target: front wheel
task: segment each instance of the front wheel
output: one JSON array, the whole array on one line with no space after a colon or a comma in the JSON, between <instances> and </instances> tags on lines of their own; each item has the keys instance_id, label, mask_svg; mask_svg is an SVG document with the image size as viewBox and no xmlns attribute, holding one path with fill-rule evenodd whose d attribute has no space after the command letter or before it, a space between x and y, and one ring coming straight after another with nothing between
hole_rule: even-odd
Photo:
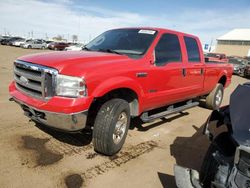
<instances>
[{"instance_id":1,"label":"front wheel","mask_svg":"<svg viewBox=\"0 0 250 188\"><path fill-rule=\"evenodd\" d=\"M112 155L118 152L122 147L125 141L130 123L130 110L128 102L122 99L111 99L102 105L96 117L94 125L93 134L93 143L95 151L107 155Z\"/></svg>"},{"instance_id":2,"label":"front wheel","mask_svg":"<svg viewBox=\"0 0 250 188\"><path fill-rule=\"evenodd\" d=\"M224 89L222 84L218 83L211 93L206 97L206 106L208 109L217 110L219 108L221 104L223 99Z\"/></svg>"}]
</instances>

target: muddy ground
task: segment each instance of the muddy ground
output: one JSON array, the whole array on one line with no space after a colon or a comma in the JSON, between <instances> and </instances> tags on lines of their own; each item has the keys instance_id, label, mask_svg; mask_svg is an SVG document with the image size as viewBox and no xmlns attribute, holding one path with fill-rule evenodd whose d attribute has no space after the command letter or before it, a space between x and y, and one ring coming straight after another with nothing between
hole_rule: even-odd
<instances>
[{"instance_id":1,"label":"muddy ground","mask_svg":"<svg viewBox=\"0 0 250 188\"><path fill-rule=\"evenodd\" d=\"M200 107L196 107L179 114L147 124L141 124L133 119L126 142L121 152L114 156L110 157L103 156L94 152L91 142L91 133L86 131L82 133L72 135L64 133L57 132L43 128L41 125L37 125L33 122L29 122L20 109L15 103L8 101L8 85L13 78L12 73L12 62L18 57L26 54L42 52L39 50L31 50L5 46L0 46L0 146L1 150L0 157L0 187L39 187L43 188L48 187L68 187L72 188L83 187L103 187L118 188L127 187L175 187L173 172L173 164L177 164L192 168L199 170L201 162L207 148L208 144L206 137L201 134L202 130L202 126L211 111ZM233 76L232 83L229 88L226 89L223 103L228 104L230 94L238 84L246 82L247 80L237 76Z\"/></svg>"}]
</instances>

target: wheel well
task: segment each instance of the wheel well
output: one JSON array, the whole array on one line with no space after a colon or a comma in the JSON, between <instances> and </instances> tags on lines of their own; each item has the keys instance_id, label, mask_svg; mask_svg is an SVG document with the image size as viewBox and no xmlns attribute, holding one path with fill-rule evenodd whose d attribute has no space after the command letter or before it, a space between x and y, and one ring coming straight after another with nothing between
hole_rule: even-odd
<instances>
[{"instance_id":1,"label":"wheel well","mask_svg":"<svg viewBox=\"0 0 250 188\"><path fill-rule=\"evenodd\" d=\"M120 88L111 91L100 97L96 97L91 105L89 109L88 114L87 124L91 127L94 123L95 118L101 106L107 101L114 98L118 98L126 100L129 104L130 108L130 115L135 117L139 115L139 106L138 97L136 93L132 90L128 88Z\"/></svg>"},{"instance_id":2,"label":"wheel well","mask_svg":"<svg viewBox=\"0 0 250 188\"><path fill-rule=\"evenodd\" d=\"M223 85L223 87L225 87L226 81L226 76L225 75L221 77L218 82L219 83Z\"/></svg>"},{"instance_id":3,"label":"wheel well","mask_svg":"<svg viewBox=\"0 0 250 188\"><path fill-rule=\"evenodd\" d=\"M126 100L129 103L131 116L135 116L139 115L139 110L138 97L136 93L132 90L127 88L119 88L121 89L116 89L109 92L102 97L105 101L109 100L113 98L118 98Z\"/></svg>"}]
</instances>

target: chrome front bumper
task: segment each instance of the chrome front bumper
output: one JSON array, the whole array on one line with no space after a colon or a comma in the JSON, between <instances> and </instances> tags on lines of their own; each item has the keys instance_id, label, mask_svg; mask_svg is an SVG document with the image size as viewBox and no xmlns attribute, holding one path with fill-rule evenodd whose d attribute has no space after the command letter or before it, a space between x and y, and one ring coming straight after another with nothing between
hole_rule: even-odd
<instances>
[{"instance_id":1,"label":"chrome front bumper","mask_svg":"<svg viewBox=\"0 0 250 188\"><path fill-rule=\"evenodd\" d=\"M14 98L10 98L11 101L15 101L16 103L20 105L23 110L25 115L34 121L43 124L52 128L70 132L75 132L83 129L87 126L86 125L88 110L83 111L81 112L69 114L62 113L58 113L36 109Z\"/></svg>"}]
</instances>

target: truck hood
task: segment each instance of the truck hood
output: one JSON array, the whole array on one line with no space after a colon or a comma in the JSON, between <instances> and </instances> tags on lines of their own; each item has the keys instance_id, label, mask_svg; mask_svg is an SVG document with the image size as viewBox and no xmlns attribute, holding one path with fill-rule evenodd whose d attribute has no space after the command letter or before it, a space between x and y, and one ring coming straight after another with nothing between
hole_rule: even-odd
<instances>
[{"instance_id":1,"label":"truck hood","mask_svg":"<svg viewBox=\"0 0 250 188\"><path fill-rule=\"evenodd\" d=\"M105 66L105 65L114 63L131 61L132 59L127 56L123 55L108 53L89 51L64 51L60 52L53 52L34 54L20 57L18 60L26 61L27 62L41 65L57 69L60 73L65 73L69 75L72 75L72 70L74 70L74 76L78 76L80 75L76 73L83 73L83 70L86 70L92 68L96 68Z\"/></svg>"}]
</instances>

